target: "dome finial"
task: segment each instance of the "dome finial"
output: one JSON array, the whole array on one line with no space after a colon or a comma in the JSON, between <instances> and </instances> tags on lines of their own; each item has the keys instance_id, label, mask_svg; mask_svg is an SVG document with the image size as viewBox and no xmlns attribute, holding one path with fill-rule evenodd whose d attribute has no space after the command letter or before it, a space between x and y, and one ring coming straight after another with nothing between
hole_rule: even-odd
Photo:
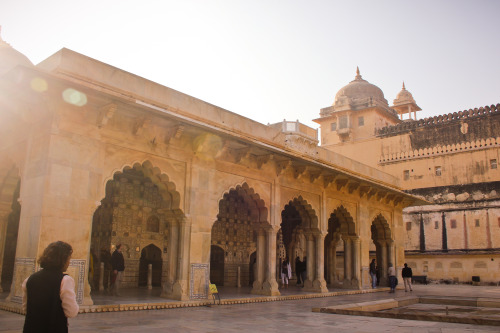
<instances>
[{"instance_id":1,"label":"dome finial","mask_svg":"<svg viewBox=\"0 0 500 333\"><path fill-rule=\"evenodd\" d=\"M402 90L406 90L404 81L403 80Z\"/></svg>"},{"instance_id":2,"label":"dome finial","mask_svg":"<svg viewBox=\"0 0 500 333\"><path fill-rule=\"evenodd\" d=\"M361 74L360 76L359 66L357 66L356 73L355 81L356 80L361 80L362 78Z\"/></svg>"}]
</instances>

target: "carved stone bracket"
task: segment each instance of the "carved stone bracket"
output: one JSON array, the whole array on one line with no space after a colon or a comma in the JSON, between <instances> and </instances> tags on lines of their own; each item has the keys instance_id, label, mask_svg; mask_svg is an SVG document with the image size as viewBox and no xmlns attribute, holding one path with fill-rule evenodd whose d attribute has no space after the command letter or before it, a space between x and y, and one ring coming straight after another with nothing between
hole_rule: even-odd
<instances>
[{"instance_id":1,"label":"carved stone bracket","mask_svg":"<svg viewBox=\"0 0 500 333\"><path fill-rule=\"evenodd\" d=\"M266 154L268 155L261 155L256 157L256 160L257 168L260 170L264 164L268 163L268 162L271 158L272 155L270 154Z\"/></svg>"},{"instance_id":2,"label":"carved stone bracket","mask_svg":"<svg viewBox=\"0 0 500 333\"><path fill-rule=\"evenodd\" d=\"M181 138L185 128L183 125L176 125L178 126L174 126L168 129L165 136L165 144L169 144L172 139L177 139L177 140Z\"/></svg>"},{"instance_id":3,"label":"carved stone bracket","mask_svg":"<svg viewBox=\"0 0 500 333\"><path fill-rule=\"evenodd\" d=\"M348 189L349 194L352 194L355 190L359 188L360 184L359 182L350 182L347 187Z\"/></svg>"},{"instance_id":4,"label":"carved stone bracket","mask_svg":"<svg viewBox=\"0 0 500 333\"><path fill-rule=\"evenodd\" d=\"M338 192L339 191L348 184L348 179L336 179L335 181L337 188Z\"/></svg>"},{"instance_id":5,"label":"carved stone bracket","mask_svg":"<svg viewBox=\"0 0 500 333\"><path fill-rule=\"evenodd\" d=\"M335 180L337 175L333 174L325 174L322 176L324 183L324 188L326 188L331 184L333 184Z\"/></svg>"},{"instance_id":6,"label":"carved stone bracket","mask_svg":"<svg viewBox=\"0 0 500 333\"><path fill-rule=\"evenodd\" d=\"M276 172L277 176L283 175L285 172L291 169L293 164L291 160L284 160L282 161L276 161Z\"/></svg>"},{"instance_id":7,"label":"carved stone bracket","mask_svg":"<svg viewBox=\"0 0 500 333\"><path fill-rule=\"evenodd\" d=\"M117 109L117 105L113 103L111 103L104 106L99 109L99 113L97 118L96 125L100 128L106 125L108 121L108 120L112 118Z\"/></svg>"},{"instance_id":8,"label":"carved stone bracket","mask_svg":"<svg viewBox=\"0 0 500 333\"><path fill-rule=\"evenodd\" d=\"M148 127L151 121L151 119L150 118L142 117L137 119L133 125L133 127L132 131L134 135L140 135L143 133L144 129Z\"/></svg>"}]
</instances>

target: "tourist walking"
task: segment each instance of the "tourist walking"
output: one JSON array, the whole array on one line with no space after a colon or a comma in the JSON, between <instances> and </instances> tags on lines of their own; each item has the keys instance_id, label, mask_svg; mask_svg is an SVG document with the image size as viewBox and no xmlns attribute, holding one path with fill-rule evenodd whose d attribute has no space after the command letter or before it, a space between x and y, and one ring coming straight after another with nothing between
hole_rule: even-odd
<instances>
[{"instance_id":1,"label":"tourist walking","mask_svg":"<svg viewBox=\"0 0 500 333\"><path fill-rule=\"evenodd\" d=\"M394 268L392 263L389 263L388 266L388 273L390 289L390 293L394 293L395 291L396 283L396 273L395 268Z\"/></svg>"},{"instance_id":2,"label":"tourist walking","mask_svg":"<svg viewBox=\"0 0 500 333\"><path fill-rule=\"evenodd\" d=\"M370 264L370 274L372 281L372 287L374 290L377 286L377 270L376 261L374 258Z\"/></svg>"},{"instance_id":3,"label":"tourist walking","mask_svg":"<svg viewBox=\"0 0 500 333\"><path fill-rule=\"evenodd\" d=\"M281 272L282 284L284 288L288 288L289 279L291 278L291 267L288 259L287 259L283 261L281 267Z\"/></svg>"},{"instance_id":4,"label":"tourist walking","mask_svg":"<svg viewBox=\"0 0 500 333\"><path fill-rule=\"evenodd\" d=\"M302 261L301 261L299 256L297 256L295 260L295 270L297 278L297 285L300 285L302 282L301 276L302 270Z\"/></svg>"},{"instance_id":5,"label":"tourist walking","mask_svg":"<svg viewBox=\"0 0 500 333\"><path fill-rule=\"evenodd\" d=\"M304 256L304 259L301 264L301 278L303 286L304 286L307 276L307 258L308 257Z\"/></svg>"},{"instance_id":6,"label":"tourist walking","mask_svg":"<svg viewBox=\"0 0 500 333\"><path fill-rule=\"evenodd\" d=\"M112 267L113 271L112 285L111 290L112 288L112 295L121 296L119 292L121 283L123 276L123 272L125 268L124 262L124 258L122 252L122 244L117 244L115 250L112 255L111 260Z\"/></svg>"},{"instance_id":7,"label":"tourist walking","mask_svg":"<svg viewBox=\"0 0 500 333\"><path fill-rule=\"evenodd\" d=\"M41 270L33 274L22 282L23 298L23 307L26 313L23 331L25 333L37 332L38 333L64 333L68 332L68 322L67 318L75 317L78 313L79 307L76 301L75 284L73 278L66 274L63 274L68 268L73 250L70 244L61 241L57 241L48 245L38 260Z\"/></svg>"},{"instance_id":8,"label":"tourist walking","mask_svg":"<svg viewBox=\"0 0 500 333\"><path fill-rule=\"evenodd\" d=\"M404 283L405 288L405 292L407 292L409 286L409 290L412 291L412 286L411 282L412 276L412 269L409 267L408 266L406 262L404 265L404 267L402 270L402 275Z\"/></svg>"}]
</instances>

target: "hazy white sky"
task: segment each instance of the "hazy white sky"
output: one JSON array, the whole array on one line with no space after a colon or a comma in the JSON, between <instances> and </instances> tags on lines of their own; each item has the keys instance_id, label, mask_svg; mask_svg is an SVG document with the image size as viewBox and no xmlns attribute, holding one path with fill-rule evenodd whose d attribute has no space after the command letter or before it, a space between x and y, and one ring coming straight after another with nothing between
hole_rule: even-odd
<instances>
[{"instance_id":1,"label":"hazy white sky","mask_svg":"<svg viewBox=\"0 0 500 333\"><path fill-rule=\"evenodd\" d=\"M0 0L0 24L2 28L2 38L36 64L64 47L159 83L262 123L299 119L303 123L317 127L311 120L319 117L319 110L332 104L337 91L354 79L356 66L360 68L363 78L381 88L390 106L404 83L422 109L418 118L500 103L500 1L493 0L449 1L392 1L246 0L183 0L132 0Z\"/></svg>"}]
</instances>

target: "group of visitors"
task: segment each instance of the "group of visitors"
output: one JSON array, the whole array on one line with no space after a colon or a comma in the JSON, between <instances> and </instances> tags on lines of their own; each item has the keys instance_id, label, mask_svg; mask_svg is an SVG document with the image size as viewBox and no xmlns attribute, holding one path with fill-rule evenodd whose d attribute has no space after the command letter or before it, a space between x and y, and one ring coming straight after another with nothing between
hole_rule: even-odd
<instances>
[{"instance_id":1,"label":"group of visitors","mask_svg":"<svg viewBox=\"0 0 500 333\"><path fill-rule=\"evenodd\" d=\"M297 256L295 262L295 270L297 278L297 286L303 285L305 280L307 271L306 266L306 257L304 257L304 261L300 260L300 256ZM288 288L289 284L289 280L291 279L292 275L292 270L291 265L288 259L282 261L280 270L281 280L283 288Z\"/></svg>"},{"instance_id":2,"label":"group of visitors","mask_svg":"<svg viewBox=\"0 0 500 333\"><path fill-rule=\"evenodd\" d=\"M408 290L412 291L412 286L411 282L412 278L412 270L405 262L402 272L402 276L404 283L406 293ZM396 271L392 263L388 263L388 276L390 289L389 293L394 293L398 282L396 275ZM372 288L376 288L378 284L378 268L376 265L376 261L374 258L370 264L370 274L372 281Z\"/></svg>"},{"instance_id":3,"label":"group of visitors","mask_svg":"<svg viewBox=\"0 0 500 333\"><path fill-rule=\"evenodd\" d=\"M68 319L76 316L79 310L79 306L76 299L74 279L69 275L64 273L68 269L73 251L70 244L60 241L56 241L48 245L38 260L41 269L24 280L22 284L23 296L23 307L26 312L23 333L36 332L53 333L68 332ZM111 262L113 271L112 280L113 295L119 295L119 289L125 267L121 244L118 244L111 257Z\"/></svg>"}]
</instances>

